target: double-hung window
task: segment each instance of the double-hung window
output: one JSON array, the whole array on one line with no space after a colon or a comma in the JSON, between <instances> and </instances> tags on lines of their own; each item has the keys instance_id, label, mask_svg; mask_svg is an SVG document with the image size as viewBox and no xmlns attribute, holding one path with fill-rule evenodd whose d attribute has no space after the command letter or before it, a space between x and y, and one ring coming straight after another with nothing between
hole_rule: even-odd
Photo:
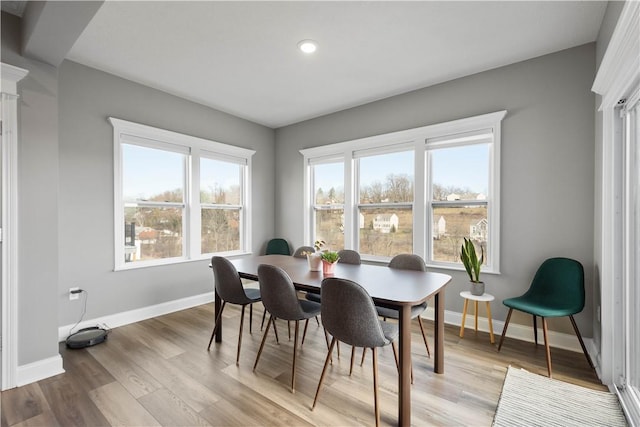
<instances>
[{"instance_id":1,"label":"double-hung window","mask_svg":"<svg viewBox=\"0 0 640 427\"><path fill-rule=\"evenodd\" d=\"M339 249L343 247L358 250L365 261L387 261L400 253L415 253L424 257L428 265L435 267L462 269L458 254L463 238L470 238L485 257L483 271L499 273L499 215L500 129L506 110L479 116L402 131L302 150L306 167L305 198L305 236L307 245L318 239L327 241L329 247Z\"/></svg>"},{"instance_id":2,"label":"double-hung window","mask_svg":"<svg viewBox=\"0 0 640 427\"><path fill-rule=\"evenodd\" d=\"M236 254L249 252L249 187L250 161L254 151L116 119L109 118L114 128L115 270L208 258L213 254Z\"/></svg>"}]
</instances>

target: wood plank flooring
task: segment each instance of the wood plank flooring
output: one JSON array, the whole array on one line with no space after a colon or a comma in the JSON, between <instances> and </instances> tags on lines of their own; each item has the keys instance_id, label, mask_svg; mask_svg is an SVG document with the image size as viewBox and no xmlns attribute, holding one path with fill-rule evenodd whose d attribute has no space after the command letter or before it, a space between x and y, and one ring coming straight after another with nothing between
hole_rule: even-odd
<instances>
[{"instance_id":1,"label":"wood plank flooring","mask_svg":"<svg viewBox=\"0 0 640 427\"><path fill-rule=\"evenodd\" d=\"M1 427L46 426L255 426L261 425L322 426L372 425L374 421L371 356L369 351L363 367L358 366L362 350L358 350L353 375L349 377L350 348L342 344L340 359L334 353L333 364L329 367L317 406L310 410L327 349L322 329L312 320L309 325L307 337L298 357L296 392L290 393L292 341L288 340L286 322L278 322L280 343L276 344L272 329L256 371L252 370L262 334L259 328L263 308L257 303L254 309L254 331L250 334L246 318L239 366L235 364L240 311L236 306L228 305L224 313L224 342L212 344L211 352L206 350L213 323L213 303L114 329L105 343L87 349L73 350L60 347L66 373L2 393ZM458 337L459 328L452 326L445 327L445 375L433 374L433 359L427 357L418 326L414 321L413 365L415 382L412 388L412 424L417 425L459 425L490 426L496 408L507 368L510 364L546 376L544 347L507 338L500 353L489 342L488 334L467 329L464 340ZM581 353L552 349L554 378L596 389L605 390ZM391 347L379 349L379 364L381 421L383 425L395 425L397 421L397 374ZM433 325L425 321L431 343Z\"/></svg>"}]
</instances>

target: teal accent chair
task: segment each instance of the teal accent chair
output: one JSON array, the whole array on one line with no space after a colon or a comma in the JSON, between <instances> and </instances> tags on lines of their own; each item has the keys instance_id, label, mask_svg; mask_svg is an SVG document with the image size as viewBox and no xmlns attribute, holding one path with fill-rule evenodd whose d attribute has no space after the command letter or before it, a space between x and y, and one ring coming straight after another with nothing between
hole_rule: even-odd
<instances>
[{"instance_id":1,"label":"teal accent chair","mask_svg":"<svg viewBox=\"0 0 640 427\"><path fill-rule=\"evenodd\" d=\"M287 255L287 256L291 255L291 251L288 243L285 239L279 238L275 238L268 241L266 248L265 255L274 255L276 254L281 255Z\"/></svg>"},{"instance_id":2,"label":"teal accent chair","mask_svg":"<svg viewBox=\"0 0 640 427\"><path fill-rule=\"evenodd\" d=\"M544 261L537 271L528 291L522 296L506 299L502 302L509 310L499 345L498 352L501 349L513 309L533 315L534 340L537 346L537 316L542 318L548 372L548 376L552 377L551 357L548 337L547 318L568 316L589 364L593 369L593 364L588 354L573 315L579 313L583 310L585 302L584 277L583 266L576 260L565 258L551 258Z\"/></svg>"}]
</instances>

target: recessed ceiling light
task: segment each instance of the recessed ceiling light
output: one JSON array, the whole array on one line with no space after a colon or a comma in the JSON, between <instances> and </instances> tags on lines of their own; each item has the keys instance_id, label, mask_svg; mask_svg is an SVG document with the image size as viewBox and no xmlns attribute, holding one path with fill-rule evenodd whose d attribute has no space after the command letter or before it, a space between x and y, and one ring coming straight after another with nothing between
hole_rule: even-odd
<instances>
[{"instance_id":1,"label":"recessed ceiling light","mask_svg":"<svg viewBox=\"0 0 640 427\"><path fill-rule=\"evenodd\" d=\"M298 48L303 52L307 54L314 53L317 49L317 42L316 42L312 40L303 40L298 43Z\"/></svg>"}]
</instances>

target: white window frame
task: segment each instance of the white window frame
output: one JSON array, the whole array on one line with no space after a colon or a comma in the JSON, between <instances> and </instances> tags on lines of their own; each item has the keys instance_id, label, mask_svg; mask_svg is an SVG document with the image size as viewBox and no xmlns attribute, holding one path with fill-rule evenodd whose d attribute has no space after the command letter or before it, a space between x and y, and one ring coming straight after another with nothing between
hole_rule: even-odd
<instances>
[{"instance_id":1,"label":"white window frame","mask_svg":"<svg viewBox=\"0 0 640 427\"><path fill-rule=\"evenodd\" d=\"M315 192L314 167L318 165L344 162L344 158L341 156L323 156L323 157L312 159L308 162L309 167L305 169L306 181L310 184L305 187L305 200L309 200L309 204L310 208L305 210L308 214L304 214L305 220L305 229L309 228L312 232L314 234L316 226L316 211L341 209L343 211L344 219L344 226L346 230L347 215L345 208L345 203L340 204L322 205L317 205L315 199ZM313 236L309 243L304 243L309 246L313 246L313 242L317 239ZM344 197L346 202L347 194L347 189L344 187ZM345 238L345 247L347 247L346 240L346 235Z\"/></svg>"},{"instance_id":2,"label":"white window frame","mask_svg":"<svg viewBox=\"0 0 640 427\"><path fill-rule=\"evenodd\" d=\"M212 253L201 253L200 157L234 162L246 165L243 172L242 188L241 227L240 250L225 252L226 256L246 254L250 253L251 243L251 210L250 206L251 194L251 160L255 151L158 128L111 117L109 121L113 127L114 169L114 271L125 270L199 260L210 258ZM121 147L123 143L139 145L168 151L179 152L186 154L184 207L183 214L183 255L179 257L125 263L125 245L123 228L125 203L122 192L122 152ZM183 205L180 203L173 203L171 205ZM152 202L143 202L145 206Z\"/></svg>"},{"instance_id":3,"label":"white window frame","mask_svg":"<svg viewBox=\"0 0 640 427\"><path fill-rule=\"evenodd\" d=\"M426 157L427 153L427 140L434 140L456 134L491 129L493 133L493 147L490 157L489 171L490 175L491 194L489 218L490 238L494 239L491 248L492 266L485 272L499 274L500 212L500 157L501 123L507 112L505 110L496 112L427 126L300 150L305 166L303 208L305 213L304 227L305 245L314 241L312 215L311 165L323 158L343 159L345 174L344 182L345 190L345 248L358 249L357 208L358 181L357 160L358 154L366 150L368 155L388 153L408 148L414 150L413 252L425 258L430 267L463 270L462 264L434 264L429 262L427 248L431 225L427 220L428 194L431 184L428 180ZM364 257L369 261L388 261L377 257Z\"/></svg>"}]
</instances>

